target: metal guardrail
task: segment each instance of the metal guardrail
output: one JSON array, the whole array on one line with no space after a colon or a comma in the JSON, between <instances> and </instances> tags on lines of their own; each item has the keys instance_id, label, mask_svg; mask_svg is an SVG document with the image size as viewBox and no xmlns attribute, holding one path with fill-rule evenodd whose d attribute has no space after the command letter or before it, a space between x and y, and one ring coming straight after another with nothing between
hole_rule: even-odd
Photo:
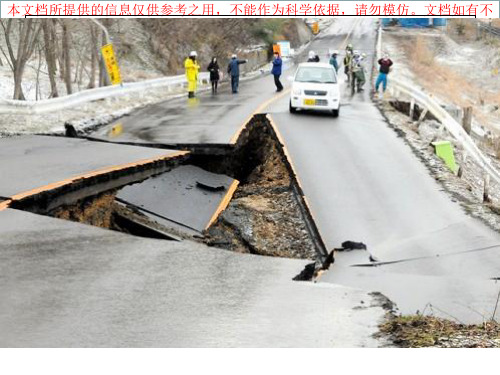
<instances>
[{"instance_id":1,"label":"metal guardrail","mask_svg":"<svg viewBox=\"0 0 500 375\"><path fill-rule=\"evenodd\" d=\"M480 31L484 31L496 36L500 37L500 28L492 26L482 22L478 22L478 27Z\"/></svg>"},{"instance_id":2,"label":"metal guardrail","mask_svg":"<svg viewBox=\"0 0 500 375\"><path fill-rule=\"evenodd\" d=\"M0 100L0 114L31 115L52 112L74 107L81 104L103 99L125 95L136 92L145 91L153 88L166 87L170 90L174 87L184 87L187 83L185 75L174 76L129 83L125 83L121 85L109 86L85 90L69 95L60 97L35 101L7 100ZM252 79L264 74L270 74L271 69L270 62L259 69L243 75L241 81ZM209 83L209 72L203 72L199 74L199 82L205 85ZM285 60L283 66L283 71L287 70L294 63L289 60Z\"/></svg>"},{"instance_id":3,"label":"metal guardrail","mask_svg":"<svg viewBox=\"0 0 500 375\"><path fill-rule=\"evenodd\" d=\"M471 156L486 173L498 183L500 183L500 172L491 164L490 160L486 157L461 125L440 105L430 96L413 87L394 78L391 78L391 90L394 97L404 94L408 96L415 101L415 103L424 108L434 115L443 126L455 139L463 148L467 154Z\"/></svg>"},{"instance_id":4,"label":"metal guardrail","mask_svg":"<svg viewBox=\"0 0 500 375\"><path fill-rule=\"evenodd\" d=\"M118 96L126 95L134 92L145 91L149 89L161 87L167 87L170 89L176 86L183 87L188 83L184 74L178 76L174 76L148 80L139 82L127 83L120 85L101 87L82 91L69 95L56 98L34 101L6 100L0 100L0 114L16 114L23 115L38 114L56 111L76 106L80 104L102 99ZM209 72L204 72L199 74L199 80L202 84L209 82Z\"/></svg>"},{"instance_id":5,"label":"metal guardrail","mask_svg":"<svg viewBox=\"0 0 500 375\"><path fill-rule=\"evenodd\" d=\"M472 157L483 170L487 174L498 183L500 183L500 172L493 166L491 162L483 153L465 130L436 100L413 85L410 85L395 78L391 78L389 88L392 95L397 98L403 94L410 98L414 102L434 115L442 125L455 139L463 148L467 154ZM377 48L377 57L381 57L382 45L382 31L380 27L378 31Z\"/></svg>"}]
</instances>

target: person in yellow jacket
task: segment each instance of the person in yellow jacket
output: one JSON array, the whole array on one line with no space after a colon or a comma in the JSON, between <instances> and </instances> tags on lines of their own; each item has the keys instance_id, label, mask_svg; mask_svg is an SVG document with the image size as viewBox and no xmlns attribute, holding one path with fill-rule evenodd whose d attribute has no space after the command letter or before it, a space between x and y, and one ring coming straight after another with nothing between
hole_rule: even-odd
<instances>
[{"instance_id":1,"label":"person in yellow jacket","mask_svg":"<svg viewBox=\"0 0 500 375\"><path fill-rule=\"evenodd\" d=\"M188 83L188 98L194 98L196 89L197 88L198 74L200 67L196 61L197 55L196 51L191 51L188 58L185 60L184 64L186 72L186 76Z\"/></svg>"}]
</instances>

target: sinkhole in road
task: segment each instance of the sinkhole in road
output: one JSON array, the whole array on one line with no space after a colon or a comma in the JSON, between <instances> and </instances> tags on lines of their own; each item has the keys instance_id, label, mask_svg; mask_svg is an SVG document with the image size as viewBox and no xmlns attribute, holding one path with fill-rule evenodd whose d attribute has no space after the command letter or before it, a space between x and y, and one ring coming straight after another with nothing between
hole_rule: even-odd
<instances>
[{"instance_id":1,"label":"sinkhole in road","mask_svg":"<svg viewBox=\"0 0 500 375\"><path fill-rule=\"evenodd\" d=\"M167 240L192 240L236 252L278 257L309 259L321 264L327 254L322 241L285 153L266 115L255 115L242 130L235 145L198 145L178 148L190 150L188 156L157 173L152 173L146 179L142 173L138 178L112 189L90 190L94 193L71 200L66 199L56 206L52 204L58 197L45 194L42 205L34 196L24 202L16 202L15 208L143 237ZM189 206L182 212L182 205L177 217L175 213L154 212L156 207L146 209L121 198L125 190L133 187L142 195L157 194L151 187L162 189L161 183L174 172L186 167L201 170L207 173L237 180L239 184L235 191L227 192L228 200L221 211L214 210L209 226L200 230L183 221L185 210L197 209ZM191 194L200 187L195 184L186 188L186 194ZM183 180L178 180L178 185L183 187ZM209 195L212 193L204 191L201 195ZM201 215L202 210L191 215ZM155 180L155 184L147 183Z\"/></svg>"}]
</instances>

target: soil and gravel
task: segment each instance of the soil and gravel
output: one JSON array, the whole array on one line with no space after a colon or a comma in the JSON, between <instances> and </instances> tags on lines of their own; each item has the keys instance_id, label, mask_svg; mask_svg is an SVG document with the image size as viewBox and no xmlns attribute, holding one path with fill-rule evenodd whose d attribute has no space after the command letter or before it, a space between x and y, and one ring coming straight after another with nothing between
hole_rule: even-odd
<instances>
[{"instance_id":1,"label":"soil and gravel","mask_svg":"<svg viewBox=\"0 0 500 375\"><path fill-rule=\"evenodd\" d=\"M231 201L216 223L207 231L205 240L207 244L239 252L271 256L309 259L316 259L316 250L306 226L304 217L292 187L293 176L279 145L265 119L257 117L247 127L240 137L242 140L234 154L228 157L226 162L209 165L205 164L206 168L230 175L241 182Z\"/></svg>"},{"instance_id":2,"label":"soil and gravel","mask_svg":"<svg viewBox=\"0 0 500 375\"><path fill-rule=\"evenodd\" d=\"M316 255L314 247L308 233L299 207L291 187L291 180L287 170L274 145L269 151L272 156L254 170L246 183L239 188L234 197L215 225L207 231L207 244L228 249L232 251L270 256L297 258L314 259Z\"/></svg>"}]
</instances>

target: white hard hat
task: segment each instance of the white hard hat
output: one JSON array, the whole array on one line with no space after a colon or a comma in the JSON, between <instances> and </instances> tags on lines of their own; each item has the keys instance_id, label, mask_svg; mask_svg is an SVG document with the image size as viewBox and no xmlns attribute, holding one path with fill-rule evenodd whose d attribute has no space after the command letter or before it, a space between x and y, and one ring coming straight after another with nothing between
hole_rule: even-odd
<instances>
[{"instance_id":1,"label":"white hard hat","mask_svg":"<svg viewBox=\"0 0 500 375\"><path fill-rule=\"evenodd\" d=\"M309 56L310 58L314 58L315 56L315 52L314 51L310 51L309 54Z\"/></svg>"},{"instance_id":2,"label":"white hard hat","mask_svg":"<svg viewBox=\"0 0 500 375\"><path fill-rule=\"evenodd\" d=\"M189 53L189 57L196 57L197 56L197 52L196 51L192 51Z\"/></svg>"},{"instance_id":3,"label":"white hard hat","mask_svg":"<svg viewBox=\"0 0 500 375\"><path fill-rule=\"evenodd\" d=\"M237 55L236 54L232 54L232 58L237 58Z\"/></svg>"},{"instance_id":4,"label":"white hard hat","mask_svg":"<svg viewBox=\"0 0 500 375\"><path fill-rule=\"evenodd\" d=\"M353 53L353 55L359 55L359 51L355 50Z\"/></svg>"},{"instance_id":5,"label":"white hard hat","mask_svg":"<svg viewBox=\"0 0 500 375\"><path fill-rule=\"evenodd\" d=\"M339 52L338 50L333 50L332 52L332 56L333 54L337 54L338 56Z\"/></svg>"}]
</instances>

